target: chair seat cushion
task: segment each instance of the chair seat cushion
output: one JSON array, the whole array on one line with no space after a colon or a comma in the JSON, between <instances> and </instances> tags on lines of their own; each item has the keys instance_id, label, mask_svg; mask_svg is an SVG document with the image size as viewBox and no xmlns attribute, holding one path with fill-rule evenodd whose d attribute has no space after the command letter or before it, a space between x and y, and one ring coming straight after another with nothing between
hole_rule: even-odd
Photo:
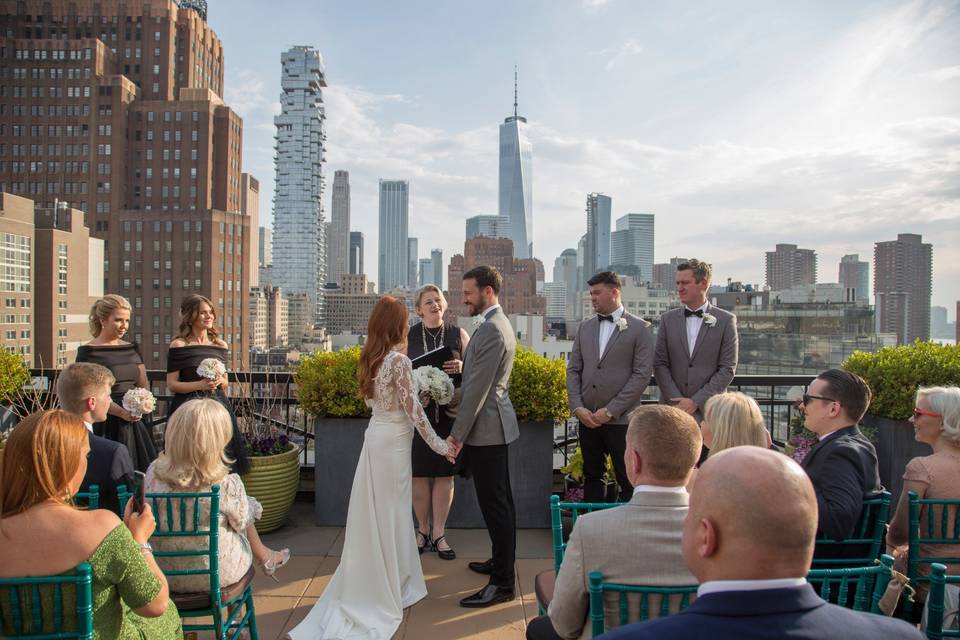
<instances>
[{"instance_id":1,"label":"chair seat cushion","mask_svg":"<svg viewBox=\"0 0 960 640\"><path fill-rule=\"evenodd\" d=\"M192 611L211 608L212 604L209 592L171 592L170 597L180 611ZM220 600L222 605L229 603L241 596L253 580L255 572L252 564L246 574L235 583L220 589Z\"/></svg>"},{"instance_id":2,"label":"chair seat cushion","mask_svg":"<svg viewBox=\"0 0 960 640\"><path fill-rule=\"evenodd\" d=\"M554 595L556 576L554 570L547 570L536 575L534 584L536 597L539 605L546 611Z\"/></svg>"}]
</instances>

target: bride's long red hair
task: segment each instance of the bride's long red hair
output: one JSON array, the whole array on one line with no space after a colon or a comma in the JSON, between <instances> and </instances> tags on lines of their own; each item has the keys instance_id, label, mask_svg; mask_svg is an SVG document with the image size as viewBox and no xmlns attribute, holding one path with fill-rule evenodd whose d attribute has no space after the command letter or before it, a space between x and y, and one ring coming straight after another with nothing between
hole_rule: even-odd
<instances>
[{"instance_id":1,"label":"bride's long red hair","mask_svg":"<svg viewBox=\"0 0 960 640\"><path fill-rule=\"evenodd\" d=\"M374 380L387 353L396 346L406 341L409 314L403 301L393 296L383 296L376 304L368 321L367 337L359 359L358 374L360 395L364 398L372 398L374 393Z\"/></svg>"}]
</instances>

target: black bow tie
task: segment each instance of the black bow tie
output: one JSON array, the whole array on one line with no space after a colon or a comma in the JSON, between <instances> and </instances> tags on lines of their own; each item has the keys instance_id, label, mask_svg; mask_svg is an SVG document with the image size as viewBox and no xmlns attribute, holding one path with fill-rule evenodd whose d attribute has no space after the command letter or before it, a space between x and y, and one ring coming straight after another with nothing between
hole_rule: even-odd
<instances>
[{"instance_id":1,"label":"black bow tie","mask_svg":"<svg viewBox=\"0 0 960 640\"><path fill-rule=\"evenodd\" d=\"M608 321L612 323L614 322L614 319L612 315L608 315L598 314L598 318L600 322Z\"/></svg>"},{"instance_id":2,"label":"black bow tie","mask_svg":"<svg viewBox=\"0 0 960 640\"><path fill-rule=\"evenodd\" d=\"M696 316L702 318L703 316L703 310L693 311L685 307L684 312L685 317Z\"/></svg>"}]
</instances>

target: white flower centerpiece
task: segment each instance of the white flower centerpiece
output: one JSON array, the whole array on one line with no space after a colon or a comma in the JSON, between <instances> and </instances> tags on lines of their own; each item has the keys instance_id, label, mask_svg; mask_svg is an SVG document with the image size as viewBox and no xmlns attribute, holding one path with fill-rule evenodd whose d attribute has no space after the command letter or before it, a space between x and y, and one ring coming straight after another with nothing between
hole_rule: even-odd
<instances>
[{"instance_id":1,"label":"white flower centerpiece","mask_svg":"<svg viewBox=\"0 0 960 640\"><path fill-rule=\"evenodd\" d=\"M443 371L433 366L423 366L414 370L413 375L417 388L418 394L426 394L432 400L439 405L444 405L449 404L453 397L454 393L454 385L449 375Z\"/></svg>"},{"instance_id":2,"label":"white flower centerpiece","mask_svg":"<svg viewBox=\"0 0 960 640\"><path fill-rule=\"evenodd\" d=\"M124 395L122 401L122 407L138 420L145 414L150 413L156 408L156 398L149 389L139 387L135 387L127 391Z\"/></svg>"},{"instance_id":3,"label":"white flower centerpiece","mask_svg":"<svg viewBox=\"0 0 960 640\"><path fill-rule=\"evenodd\" d=\"M222 361L216 358L205 358L197 368L197 373L202 377L211 380L216 380L222 377L226 372L226 368Z\"/></svg>"}]
</instances>

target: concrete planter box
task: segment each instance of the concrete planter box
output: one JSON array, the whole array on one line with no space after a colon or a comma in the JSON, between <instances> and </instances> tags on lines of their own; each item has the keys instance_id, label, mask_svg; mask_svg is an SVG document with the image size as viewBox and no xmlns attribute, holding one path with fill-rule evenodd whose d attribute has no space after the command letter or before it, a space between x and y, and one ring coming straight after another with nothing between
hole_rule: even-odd
<instances>
[{"instance_id":1,"label":"concrete planter box","mask_svg":"<svg viewBox=\"0 0 960 640\"><path fill-rule=\"evenodd\" d=\"M931 446L915 441L913 425L907 420L898 420L867 414L861 422L864 426L877 427L877 453L880 479L885 488L891 493L891 519L901 491L903 483L903 473L908 462L914 457L932 455Z\"/></svg>"},{"instance_id":2,"label":"concrete planter box","mask_svg":"<svg viewBox=\"0 0 960 640\"><path fill-rule=\"evenodd\" d=\"M315 521L318 526L345 526L353 479L363 442L364 435L369 419L324 418L315 421ZM520 438L509 446L511 482L517 514L517 525L521 528L550 528L549 498L552 487L553 422L521 422L520 427ZM448 521L448 528L484 528L483 522L472 481L457 477L455 483L455 498Z\"/></svg>"}]
</instances>

